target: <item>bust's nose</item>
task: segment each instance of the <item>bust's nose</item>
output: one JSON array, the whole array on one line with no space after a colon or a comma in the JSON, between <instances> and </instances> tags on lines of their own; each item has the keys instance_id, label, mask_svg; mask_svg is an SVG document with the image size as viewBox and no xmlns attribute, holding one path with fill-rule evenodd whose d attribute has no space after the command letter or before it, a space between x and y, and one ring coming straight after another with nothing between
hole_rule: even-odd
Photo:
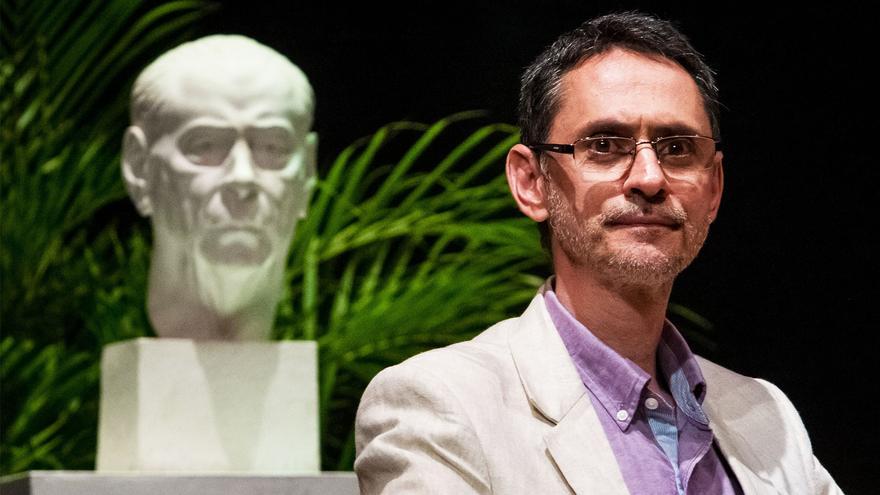
<instances>
[{"instance_id":1,"label":"bust's nose","mask_svg":"<svg viewBox=\"0 0 880 495\"><path fill-rule=\"evenodd\" d=\"M228 169L225 185L221 191L222 202L232 218L238 220L251 220L255 218L258 212L259 191L255 181L256 177L255 164L250 149L244 140L239 140L230 151L230 158L227 165Z\"/></svg>"},{"instance_id":2,"label":"bust's nose","mask_svg":"<svg viewBox=\"0 0 880 495\"><path fill-rule=\"evenodd\" d=\"M223 205L229 213L230 217L237 220L252 220L257 217L259 202L259 193L254 183L243 184L229 183L220 192Z\"/></svg>"}]
</instances>

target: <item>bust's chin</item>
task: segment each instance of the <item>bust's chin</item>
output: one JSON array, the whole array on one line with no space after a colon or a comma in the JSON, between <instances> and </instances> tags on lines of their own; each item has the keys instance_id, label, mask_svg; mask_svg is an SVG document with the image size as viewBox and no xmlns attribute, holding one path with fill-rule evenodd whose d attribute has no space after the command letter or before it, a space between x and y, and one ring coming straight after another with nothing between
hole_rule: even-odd
<instances>
[{"instance_id":1,"label":"bust's chin","mask_svg":"<svg viewBox=\"0 0 880 495\"><path fill-rule=\"evenodd\" d=\"M238 340L243 339L265 339L269 336L276 306L281 295L286 251L275 249L262 256L262 263L230 263L228 258L223 258L223 262L217 262L198 249L194 249L173 263L155 263L151 269L149 303L150 318L158 334L163 337L205 338ZM161 270L175 265L179 270Z\"/></svg>"},{"instance_id":2,"label":"bust's chin","mask_svg":"<svg viewBox=\"0 0 880 495\"><path fill-rule=\"evenodd\" d=\"M256 335L267 339L274 316L274 312L281 295L288 249L291 240L266 229L237 228L215 228L180 236L161 228L154 228L154 248L151 262L148 305L152 322L160 336L184 336L190 334L195 338L225 338L238 339L242 335Z\"/></svg>"},{"instance_id":3,"label":"bust's chin","mask_svg":"<svg viewBox=\"0 0 880 495\"><path fill-rule=\"evenodd\" d=\"M275 249L269 239L248 234L240 236L238 231L227 235L221 234L217 238L205 237L199 242L194 259L193 287L202 304L213 309L219 316L230 315L268 305L266 309L271 310L276 302L280 292L284 269L285 253Z\"/></svg>"}]
</instances>

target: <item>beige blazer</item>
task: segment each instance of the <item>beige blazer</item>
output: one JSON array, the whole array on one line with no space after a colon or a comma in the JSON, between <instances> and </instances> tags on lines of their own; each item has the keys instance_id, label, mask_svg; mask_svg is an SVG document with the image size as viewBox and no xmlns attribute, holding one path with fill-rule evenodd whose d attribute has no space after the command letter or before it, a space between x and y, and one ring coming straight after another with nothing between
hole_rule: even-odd
<instances>
[{"instance_id":1,"label":"beige blazer","mask_svg":"<svg viewBox=\"0 0 880 495\"><path fill-rule=\"evenodd\" d=\"M628 494L615 458L587 392L547 312L542 295L538 293L522 316L500 322L470 341L423 353L377 374L364 393L356 418L356 469L362 493L431 493L454 494L485 493L537 495L564 493L591 494ZM704 407L719 446L746 494L828 494L843 493L814 456L806 431L793 405L778 388L765 381L744 377L701 358L699 362L708 386Z\"/></svg>"}]
</instances>

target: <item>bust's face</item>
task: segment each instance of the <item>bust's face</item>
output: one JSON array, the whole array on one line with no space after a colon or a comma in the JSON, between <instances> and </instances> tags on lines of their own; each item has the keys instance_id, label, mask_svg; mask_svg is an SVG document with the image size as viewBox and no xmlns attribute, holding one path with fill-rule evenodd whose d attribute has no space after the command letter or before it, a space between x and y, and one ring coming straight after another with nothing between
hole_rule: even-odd
<instances>
[{"instance_id":1,"label":"bust's face","mask_svg":"<svg viewBox=\"0 0 880 495\"><path fill-rule=\"evenodd\" d=\"M308 198L306 169L314 159L314 138L295 115L290 103L291 88L289 82L268 74L192 75L180 78L174 88L167 88L168 97L162 120L149 147L150 193L157 246L170 236L191 246L201 258L214 265L256 265L262 263L274 249L287 249L297 220L304 215Z\"/></svg>"}]
</instances>

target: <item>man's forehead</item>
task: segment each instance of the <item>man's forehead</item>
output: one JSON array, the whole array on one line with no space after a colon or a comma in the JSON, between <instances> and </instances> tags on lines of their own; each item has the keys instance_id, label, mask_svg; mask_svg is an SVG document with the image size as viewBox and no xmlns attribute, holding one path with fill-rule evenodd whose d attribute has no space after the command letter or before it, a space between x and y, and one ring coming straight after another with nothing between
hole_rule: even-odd
<instances>
[{"instance_id":1,"label":"man's forehead","mask_svg":"<svg viewBox=\"0 0 880 495\"><path fill-rule=\"evenodd\" d=\"M552 127L572 131L578 127L591 128L593 123L617 122L617 127L628 127L641 126L642 121L646 119L651 127L662 131L670 127L685 127L707 132L710 124L703 97L692 76L675 61L658 55L649 55L617 48L589 57L561 77L559 106Z\"/></svg>"}]
</instances>

